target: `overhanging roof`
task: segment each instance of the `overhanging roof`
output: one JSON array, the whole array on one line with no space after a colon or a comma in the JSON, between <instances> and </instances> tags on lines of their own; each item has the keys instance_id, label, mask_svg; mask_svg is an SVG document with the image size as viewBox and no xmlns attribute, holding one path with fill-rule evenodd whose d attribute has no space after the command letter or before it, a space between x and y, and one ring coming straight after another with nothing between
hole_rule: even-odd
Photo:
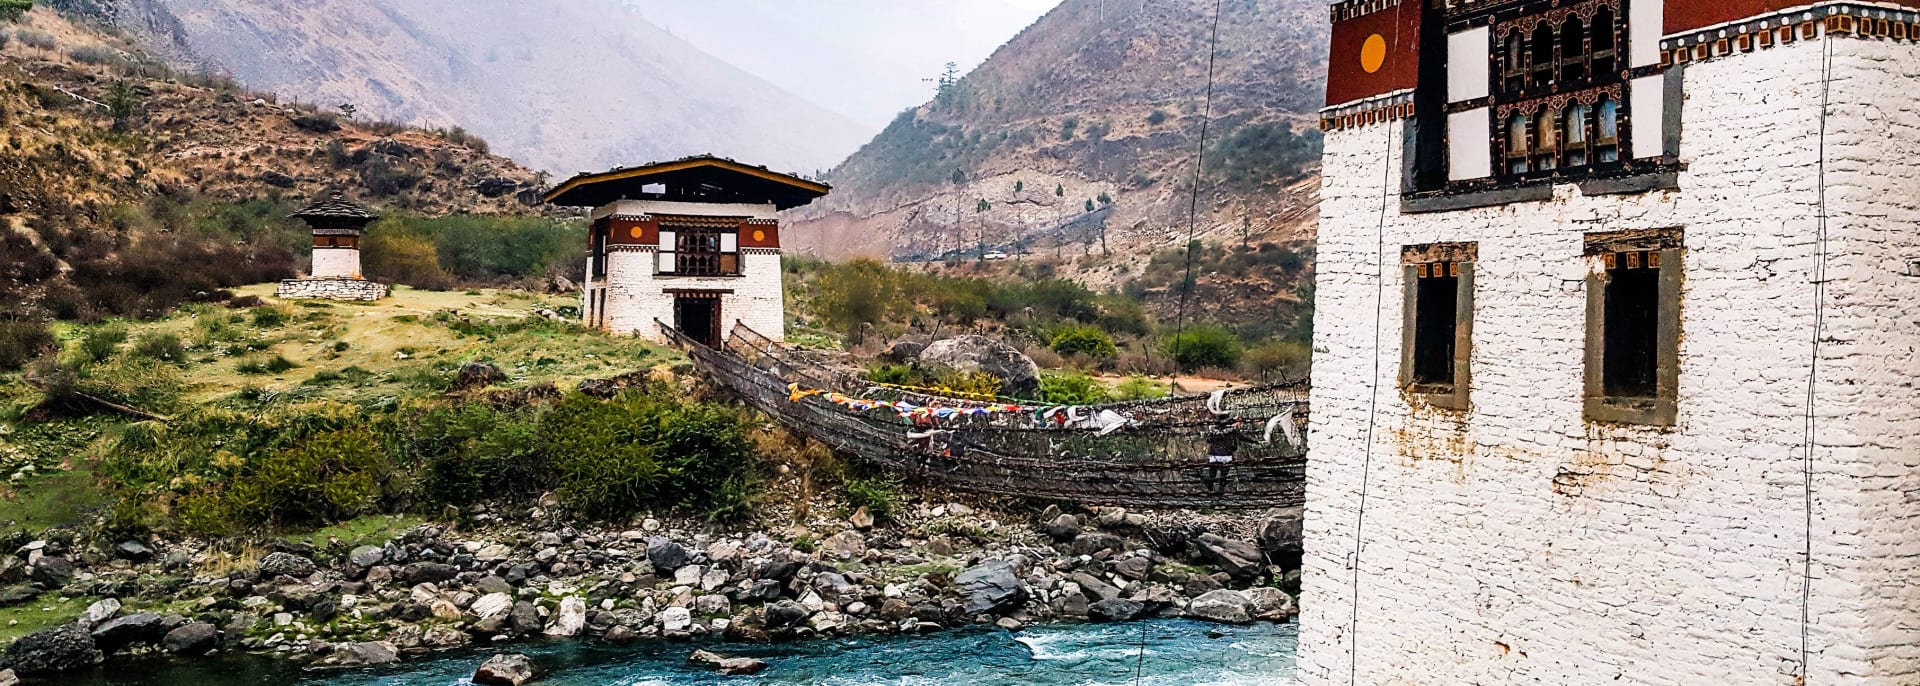
<instances>
[{"instance_id":1,"label":"overhanging roof","mask_svg":"<svg viewBox=\"0 0 1920 686\"><path fill-rule=\"evenodd\" d=\"M715 156L705 155L598 173L582 173L563 182L542 196L545 202L556 205L597 207L623 199L654 199L690 202L772 204L782 210L807 204L830 192L828 185ZM664 185L664 192L646 193L645 187L654 184Z\"/></svg>"}]
</instances>

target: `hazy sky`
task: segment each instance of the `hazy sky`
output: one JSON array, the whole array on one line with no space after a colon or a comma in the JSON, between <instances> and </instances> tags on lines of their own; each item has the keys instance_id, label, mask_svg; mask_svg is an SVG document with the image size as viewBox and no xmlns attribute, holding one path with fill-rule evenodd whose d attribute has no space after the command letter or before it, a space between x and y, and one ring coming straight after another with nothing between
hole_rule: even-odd
<instances>
[{"instance_id":1,"label":"hazy sky","mask_svg":"<svg viewBox=\"0 0 1920 686\"><path fill-rule=\"evenodd\" d=\"M988 57L997 48L1056 5L1061 0L627 0L653 22L711 54L878 131L900 111L928 100L945 63L957 62L962 74Z\"/></svg>"}]
</instances>

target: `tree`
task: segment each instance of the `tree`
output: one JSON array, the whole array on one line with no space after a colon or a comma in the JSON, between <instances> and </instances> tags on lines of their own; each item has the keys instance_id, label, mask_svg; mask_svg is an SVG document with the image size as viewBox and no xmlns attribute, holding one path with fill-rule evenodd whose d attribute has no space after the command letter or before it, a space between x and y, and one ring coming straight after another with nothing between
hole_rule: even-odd
<instances>
[{"instance_id":1,"label":"tree","mask_svg":"<svg viewBox=\"0 0 1920 686\"><path fill-rule=\"evenodd\" d=\"M967 177L964 171L957 167L953 171L950 180L952 184L959 185L966 183Z\"/></svg>"},{"instance_id":2,"label":"tree","mask_svg":"<svg viewBox=\"0 0 1920 686\"><path fill-rule=\"evenodd\" d=\"M872 259L859 259L828 271L819 278L820 293L816 303L823 319L830 325L845 332L850 343L861 343L868 327L880 323L906 299L899 297L899 280L887 267Z\"/></svg>"},{"instance_id":3,"label":"tree","mask_svg":"<svg viewBox=\"0 0 1920 686\"><path fill-rule=\"evenodd\" d=\"M936 103L942 108L951 109L959 101L960 78L958 74L957 63L949 61L945 66L942 74L937 81Z\"/></svg>"},{"instance_id":4,"label":"tree","mask_svg":"<svg viewBox=\"0 0 1920 686\"><path fill-rule=\"evenodd\" d=\"M1095 211L1095 207L1094 200L1089 199L1085 201L1084 208L1086 212L1090 213Z\"/></svg>"},{"instance_id":5,"label":"tree","mask_svg":"<svg viewBox=\"0 0 1920 686\"><path fill-rule=\"evenodd\" d=\"M139 94L131 85L124 81L116 81L107 88L105 103L113 120L113 131L123 132L129 129L131 120L139 113L141 104Z\"/></svg>"},{"instance_id":6,"label":"tree","mask_svg":"<svg viewBox=\"0 0 1920 686\"><path fill-rule=\"evenodd\" d=\"M1056 187L1055 193L1057 197L1064 197L1064 184L1057 184Z\"/></svg>"},{"instance_id":7,"label":"tree","mask_svg":"<svg viewBox=\"0 0 1920 686\"><path fill-rule=\"evenodd\" d=\"M343 117L347 119L353 119L357 111L357 107L350 103L343 103L337 108Z\"/></svg>"},{"instance_id":8,"label":"tree","mask_svg":"<svg viewBox=\"0 0 1920 686\"><path fill-rule=\"evenodd\" d=\"M1014 190L1017 193L1022 192L1024 188L1024 183L1020 180L1016 180L1016 184Z\"/></svg>"},{"instance_id":9,"label":"tree","mask_svg":"<svg viewBox=\"0 0 1920 686\"><path fill-rule=\"evenodd\" d=\"M33 7L33 0L0 0L0 21L16 21Z\"/></svg>"},{"instance_id":10,"label":"tree","mask_svg":"<svg viewBox=\"0 0 1920 686\"><path fill-rule=\"evenodd\" d=\"M1098 202L1102 205L1107 205L1112 204L1113 200L1109 194L1103 191L1097 197Z\"/></svg>"},{"instance_id":11,"label":"tree","mask_svg":"<svg viewBox=\"0 0 1920 686\"><path fill-rule=\"evenodd\" d=\"M976 204L976 212L987 212L991 207L991 203L985 199L979 199Z\"/></svg>"}]
</instances>

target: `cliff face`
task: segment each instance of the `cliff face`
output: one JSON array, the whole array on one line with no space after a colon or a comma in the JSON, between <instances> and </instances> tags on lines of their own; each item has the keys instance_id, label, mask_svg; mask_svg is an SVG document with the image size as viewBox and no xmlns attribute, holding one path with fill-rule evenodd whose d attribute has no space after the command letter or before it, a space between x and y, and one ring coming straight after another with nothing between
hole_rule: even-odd
<instances>
[{"instance_id":1,"label":"cliff face","mask_svg":"<svg viewBox=\"0 0 1920 686\"><path fill-rule=\"evenodd\" d=\"M1324 3L1305 0L1226 0L1221 3L1211 122L1203 116L1214 1L1067 0L931 101L906 113L829 175L836 189L825 201L791 214L798 237L819 253L836 256L860 254L912 259L975 253L980 247L1080 253L1091 246L1135 255L1183 242L1202 124L1208 129L1198 220L1201 236L1234 241L1310 237L1317 189L1318 132L1310 129L1322 93L1327 32ZM1104 278L1077 268L1090 281Z\"/></svg>"},{"instance_id":2,"label":"cliff face","mask_svg":"<svg viewBox=\"0 0 1920 686\"><path fill-rule=\"evenodd\" d=\"M493 0L53 0L61 10L109 22L175 62L229 75L248 87L331 107L350 102L366 117L437 127L462 126L488 139L499 152L556 175L709 152L808 174L832 166L871 134L859 125L708 55L646 21L618 0L577 0L535 3Z\"/></svg>"}]
</instances>

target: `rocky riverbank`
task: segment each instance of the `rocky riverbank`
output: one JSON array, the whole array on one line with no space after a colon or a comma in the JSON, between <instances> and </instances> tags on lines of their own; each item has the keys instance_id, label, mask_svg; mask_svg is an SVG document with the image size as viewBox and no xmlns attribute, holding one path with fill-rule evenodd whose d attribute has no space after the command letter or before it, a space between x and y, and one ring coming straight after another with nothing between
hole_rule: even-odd
<instances>
[{"instance_id":1,"label":"rocky riverbank","mask_svg":"<svg viewBox=\"0 0 1920 686\"><path fill-rule=\"evenodd\" d=\"M1297 588L1298 511L1277 511L1241 518L1119 511L998 513L959 503L920 507L876 526L863 512L774 532L714 529L683 522L641 519L630 528L571 526L539 507L465 513L460 524L424 525L379 545L275 543L241 564L223 563L234 543L157 539L100 545L49 534L0 559L0 605L31 605L52 596L101 598L72 622L24 636L0 654L0 667L26 676L51 674L124 657L165 654L186 658L232 651L266 652L321 666L381 664L428 651L548 637L620 642L723 636L731 640L788 640L837 635L928 632L970 623L990 623L1014 631L1040 621L1122 621L1147 617L1183 616L1221 622L1286 621L1296 612L1287 588Z\"/></svg>"}]
</instances>

